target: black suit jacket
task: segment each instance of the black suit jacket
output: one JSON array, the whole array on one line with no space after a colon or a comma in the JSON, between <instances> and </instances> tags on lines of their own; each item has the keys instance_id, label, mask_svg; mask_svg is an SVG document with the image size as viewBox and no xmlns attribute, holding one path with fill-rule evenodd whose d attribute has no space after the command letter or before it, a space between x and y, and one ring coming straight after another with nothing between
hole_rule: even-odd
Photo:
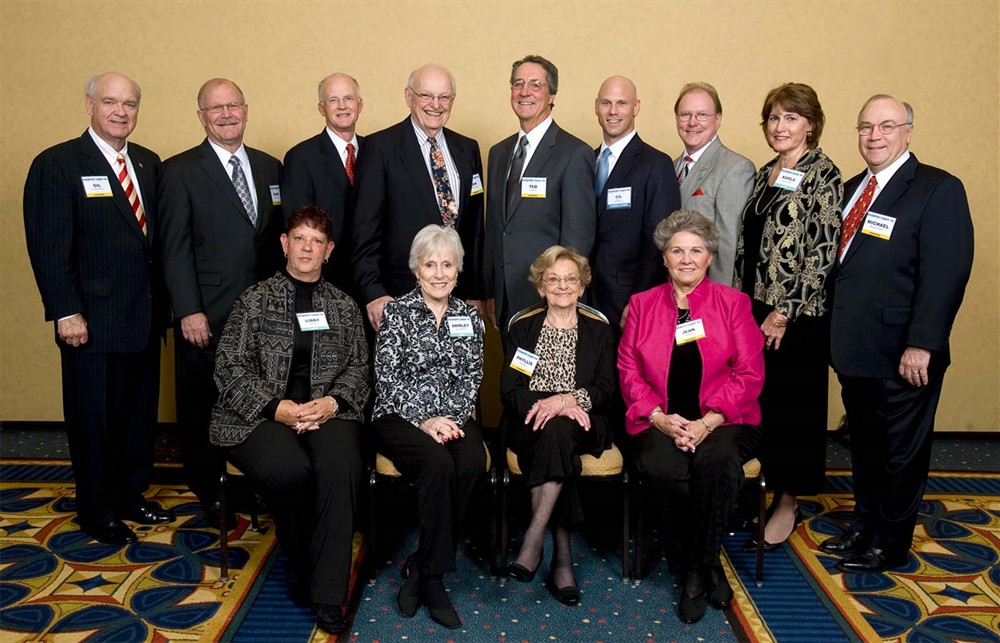
<instances>
[{"instance_id":1,"label":"black suit jacket","mask_svg":"<svg viewBox=\"0 0 1000 643\"><path fill-rule=\"evenodd\" d=\"M950 362L949 336L970 275L974 250L973 227L965 190L960 180L944 171L921 163L912 154L882 190L867 212L896 218L889 241L862 233L864 222L859 227L846 254L834 268L831 325L831 356L833 368L840 374L852 377L890 378L896 375L902 353L910 346L929 350L942 367ZM867 174L862 172L845 184L845 205Z\"/></svg>"},{"instance_id":2,"label":"black suit jacket","mask_svg":"<svg viewBox=\"0 0 1000 643\"><path fill-rule=\"evenodd\" d=\"M160 160L155 153L134 143L128 143L128 153L134 168L147 221L147 235L143 234L114 171L87 131L80 137L49 148L33 159L25 184L23 205L26 239L30 259L45 310L45 319L54 321L80 312L88 325L88 342L75 350L91 353L138 352L147 345L152 334L160 334L166 328L166 309L157 254L158 213L156 183ZM113 192L111 197L87 197L82 177L105 177Z\"/></svg>"},{"instance_id":3,"label":"black suit jacket","mask_svg":"<svg viewBox=\"0 0 1000 643\"><path fill-rule=\"evenodd\" d=\"M352 234L355 277L363 305L385 295L398 297L410 292L415 284L415 278L408 265L410 247L416 234L428 224L443 224L432 181L409 116L400 123L367 137L363 154L359 156L356 171L356 185L352 202ZM460 275L455 295L463 299L482 299L481 276L484 197L482 191L472 194L473 177L478 176L482 184L482 165L479 147L476 141L446 128L443 132L451 155L459 172L461 188L455 195L459 202L459 217L455 225L465 251L463 271Z\"/></svg>"},{"instance_id":4,"label":"black suit jacket","mask_svg":"<svg viewBox=\"0 0 1000 643\"><path fill-rule=\"evenodd\" d=\"M164 161L159 191L162 216L162 241L166 281L176 323L184 316L199 312L207 315L215 342L219 337L234 301L248 287L270 276L283 265L279 239L283 223L280 205L273 202L270 188L281 184L281 165L278 160L260 151L246 147L256 191L258 220L256 226L252 225L238 196L227 171L207 139L200 145Z\"/></svg>"},{"instance_id":5,"label":"black suit jacket","mask_svg":"<svg viewBox=\"0 0 1000 643\"><path fill-rule=\"evenodd\" d=\"M646 144L637 133L624 149L609 176L601 195L597 199L597 229L595 242L590 258L594 278L588 291L592 305L603 312L616 328L630 296L664 282L667 277L662 265L662 256L653 243L653 233L658 223L680 208L680 197L671 157ZM631 187L631 207L607 209L609 189Z\"/></svg>"},{"instance_id":6,"label":"black suit jacket","mask_svg":"<svg viewBox=\"0 0 1000 643\"><path fill-rule=\"evenodd\" d=\"M287 152L284 159L281 195L285 222L292 212L304 206L314 204L320 206L330 215L333 227L332 236L335 246L328 263L323 268L324 277L345 292L354 292L353 272L351 268L351 245L347 231L350 219L349 208L352 188L348 180L345 168L338 151L325 127L319 134L296 145ZM358 160L364 144L364 137L358 136L358 148L355 153Z\"/></svg>"}]
</instances>

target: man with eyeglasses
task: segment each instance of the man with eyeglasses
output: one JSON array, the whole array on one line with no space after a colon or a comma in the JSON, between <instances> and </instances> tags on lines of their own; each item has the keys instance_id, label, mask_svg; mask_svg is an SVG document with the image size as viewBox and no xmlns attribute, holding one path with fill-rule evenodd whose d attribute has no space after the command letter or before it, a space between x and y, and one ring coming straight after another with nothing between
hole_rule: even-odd
<instances>
[{"instance_id":1,"label":"man with eyeglasses","mask_svg":"<svg viewBox=\"0 0 1000 643\"><path fill-rule=\"evenodd\" d=\"M680 190L681 208L698 211L716 224L719 232L719 246L715 260L709 268L708 275L711 280L729 286L733 284L736 249L742 226L742 213L753 187L754 167L750 160L724 146L717 134L722 122L722 105L716 89L708 83L692 82L683 86L674 105L677 130L685 149L676 159L675 171Z\"/></svg>"},{"instance_id":2,"label":"man with eyeglasses","mask_svg":"<svg viewBox=\"0 0 1000 643\"><path fill-rule=\"evenodd\" d=\"M868 168L845 183L839 257L829 281L832 285L831 362L840 382L849 426L855 505L849 528L821 544L822 550L843 556L838 565L844 572L879 572L911 564L908 557L920 503L926 486L934 421L946 369L950 362L949 338L971 271L974 244L973 227L963 182L944 171L921 163L908 150L913 131L912 106L882 93L867 100L858 117L859 150Z\"/></svg>"},{"instance_id":3,"label":"man with eyeglasses","mask_svg":"<svg viewBox=\"0 0 1000 643\"><path fill-rule=\"evenodd\" d=\"M478 142L445 127L456 99L456 83L450 71L438 65L428 64L412 71L404 91L404 99L411 112L402 122L368 136L357 167L357 181L352 200L351 230L356 287L370 324L377 332L386 302L411 291L414 286L413 273L409 265L410 246L417 233L428 224L452 226L459 233L465 252L464 265L454 294L481 309L482 224L484 203L481 156Z\"/></svg>"},{"instance_id":4,"label":"man with eyeglasses","mask_svg":"<svg viewBox=\"0 0 1000 643\"><path fill-rule=\"evenodd\" d=\"M356 163L365 139L356 134L356 125L363 108L363 101L358 82L351 76L341 73L335 73L321 80L318 89L318 111L325 119L326 125L323 131L291 148L285 156L283 165L282 206L286 216L300 208L311 204L320 205L330 216L333 228L331 239L335 245L328 262L323 268L323 277L346 293L355 294L350 245L347 238L348 204L355 180Z\"/></svg>"},{"instance_id":5,"label":"man with eyeglasses","mask_svg":"<svg viewBox=\"0 0 1000 643\"><path fill-rule=\"evenodd\" d=\"M596 233L595 169L593 151L589 145L560 128L553 120L551 114L558 89L558 68L542 56L529 55L513 63L510 77L511 107L519 121L519 131L493 146L489 151L488 214L484 263L484 283L487 295L486 313L494 327L506 332L507 322L515 313L538 302L538 294L528 279L529 266L546 248L557 244L572 248L584 256L590 256Z\"/></svg>"},{"instance_id":6,"label":"man with eyeglasses","mask_svg":"<svg viewBox=\"0 0 1000 643\"><path fill-rule=\"evenodd\" d=\"M224 464L223 451L209 443L209 416L218 394L213 378L216 347L233 303L245 289L270 276L281 266L279 237L283 223L281 213L281 164L276 158L243 144L249 109L241 89L230 80L215 78L204 83L197 94L198 116L207 136L200 145L164 161L159 194L162 214L162 253L165 277L174 315L176 406L178 429L186 482L200 501L208 525L220 528L219 480ZM229 515L226 524L233 525L236 519Z\"/></svg>"}]
</instances>

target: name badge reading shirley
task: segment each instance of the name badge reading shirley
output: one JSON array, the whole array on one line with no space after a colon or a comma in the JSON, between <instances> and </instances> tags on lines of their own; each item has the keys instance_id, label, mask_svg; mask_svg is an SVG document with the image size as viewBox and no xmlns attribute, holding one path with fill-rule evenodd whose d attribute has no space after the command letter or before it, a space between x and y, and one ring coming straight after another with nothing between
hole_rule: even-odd
<instances>
[{"instance_id":1,"label":"name badge reading shirley","mask_svg":"<svg viewBox=\"0 0 1000 643\"><path fill-rule=\"evenodd\" d=\"M543 177L522 177L521 184L521 198L546 198L546 186L547 178Z\"/></svg>"},{"instance_id":2,"label":"name badge reading shirley","mask_svg":"<svg viewBox=\"0 0 1000 643\"><path fill-rule=\"evenodd\" d=\"M533 373L540 358L534 354L519 347L514 356L510 365L511 368L530 377Z\"/></svg>"},{"instance_id":3,"label":"name badge reading shirley","mask_svg":"<svg viewBox=\"0 0 1000 643\"><path fill-rule=\"evenodd\" d=\"M113 195L109 179L107 176L83 176L81 178L85 192L87 198L106 197L112 197Z\"/></svg>"},{"instance_id":4,"label":"name badge reading shirley","mask_svg":"<svg viewBox=\"0 0 1000 643\"><path fill-rule=\"evenodd\" d=\"M301 330L305 332L309 332L323 330L329 330L329 326L327 320L323 311L316 311L318 312L298 313L296 314Z\"/></svg>"},{"instance_id":5,"label":"name badge reading shirley","mask_svg":"<svg viewBox=\"0 0 1000 643\"><path fill-rule=\"evenodd\" d=\"M880 214L869 211L866 216L861 233L889 241L896 221L895 217Z\"/></svg>"},{"instance_id":6,"label":"name badge reading shirley","mask_svg":"<svg viewBox=\"0 0 1000 643\"><path fill-rule=\"evenodd\" d=\"M629 187L613 188L607 190L607 197L606 210L631 208L631 202L632 190L630 186Z\"/></svg>"},{"instance_id":7,"label":"name badge reading shirley","mask_svg":"<svg viewBox=\"0 0 1000 643\"><path fill-rule=\"evenodd\" d=\"M474 335L471 317L467 316L454 316L447 319L449 334L452 337L470 337Z\"/></svg>"},{"instance_id":8,"label":"name badge reading shirley","mask_svg":"<svg viewBox=\"0 0 1000 643\"><path fill-rule=\"evenodd\" d=\"M796 190L805 176L803 172L788 168L782 169L774 184L776 187L792 191Z\"/></svg>"},{"instance_id":9,"label":"name badge reading shirley","mask_svg":"<svg viewBox=\"0 0 1000 643\"><path fill-rule=\"evenodd\" d=\"M681 345L704 338L706 336L702 320L696 319L691 321L678 325L675 332L675 338L677 345Z\"/></svg>"}]
</instances>

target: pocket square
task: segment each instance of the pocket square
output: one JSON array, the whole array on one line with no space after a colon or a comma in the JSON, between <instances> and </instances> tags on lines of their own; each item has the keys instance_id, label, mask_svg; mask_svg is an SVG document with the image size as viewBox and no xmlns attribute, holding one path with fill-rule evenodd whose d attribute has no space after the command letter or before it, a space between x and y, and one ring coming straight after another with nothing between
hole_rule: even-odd
<instances>
[{"instance_id":1,"label":"pocket square","mask_svg":"<svg viewBox=\"0 0 1000 643\"><path fill-rule=\"evenodd\" d=\"M699 196L703 196L706 194L700 189L702 188L698 188L692 195L692 197Z\"/></svg>"}]
</instances>

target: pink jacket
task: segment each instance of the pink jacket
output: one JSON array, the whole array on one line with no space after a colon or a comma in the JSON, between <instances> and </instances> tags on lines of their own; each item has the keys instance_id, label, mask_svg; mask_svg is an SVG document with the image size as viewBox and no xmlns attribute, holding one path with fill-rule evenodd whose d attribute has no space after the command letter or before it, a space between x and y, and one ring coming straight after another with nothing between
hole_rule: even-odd
<instances>
[{"instance_id":1,"label":"pink jacket","mask_svg":"<svg viewBox=\"0 0 1000 643\"><path fill-rule=\"evenodd\" d=\"M706 278L687 296L692 320L702 319L706 336L697 341L703 365L699 397L701 412L715 411L725 416L725 424L760 425L761 417L758 401L764 380L763 336L752 315L750 299L743 292L712 282ZM676 328L677 308L672 295L672 283L667 283L637 294L630 299L628 316L619 348L619 370L621 390L626 406L626 431L634 436L650 427L648 415L658 405L667 412L667 382Z\"/></svg>"}]
</instances>

